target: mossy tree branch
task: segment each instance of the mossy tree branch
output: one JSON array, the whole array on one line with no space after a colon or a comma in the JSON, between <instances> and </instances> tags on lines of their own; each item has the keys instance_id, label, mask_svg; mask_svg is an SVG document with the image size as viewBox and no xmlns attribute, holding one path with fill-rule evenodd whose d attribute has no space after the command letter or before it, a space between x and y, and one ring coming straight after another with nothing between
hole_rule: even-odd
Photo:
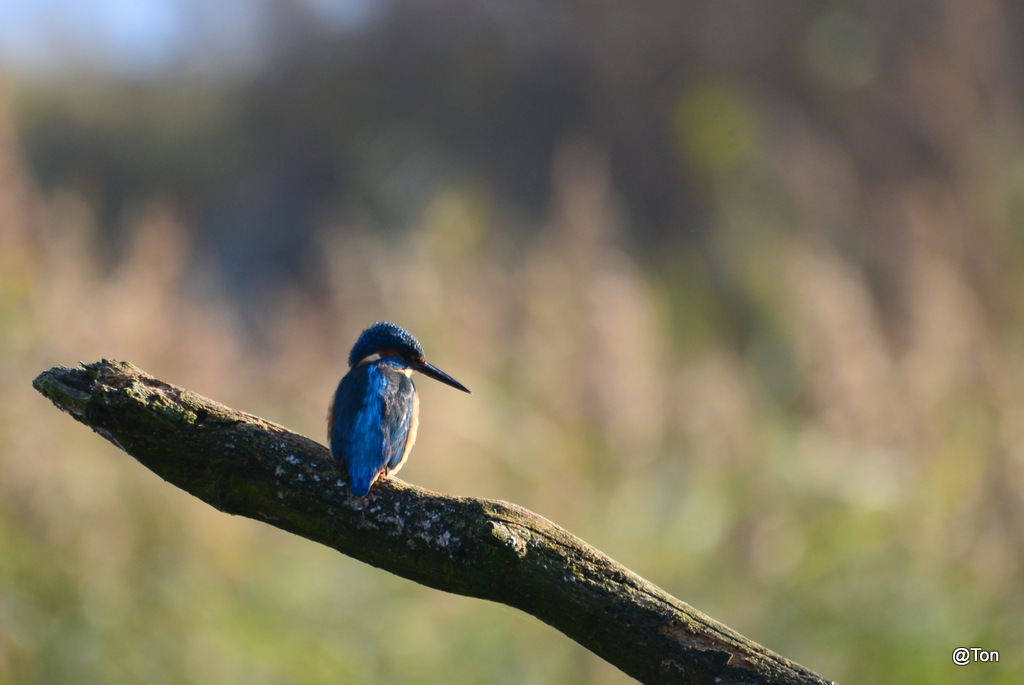
<instances>
[{"instance_id":1,"label":"mossy tree branch","mask_svg":"<svg viewBox=\"0 0 1024 685\"><path fill-rule=\"evenodd\" d=\"M501 501L440 495L394 479L381 479L366 499L353 498L324 446L262 419L240 412L150 376L128 363L105 360L72 368L58 366L40 374L32 385L61 409L99 433L166 480L224 512L251 517L333 548L347 555L432 588L507 604L539 618L638 680L653 683L828 683L825 679L747 639L688 606L549 521L521 507Z\"/></svg>"}]
</instances>

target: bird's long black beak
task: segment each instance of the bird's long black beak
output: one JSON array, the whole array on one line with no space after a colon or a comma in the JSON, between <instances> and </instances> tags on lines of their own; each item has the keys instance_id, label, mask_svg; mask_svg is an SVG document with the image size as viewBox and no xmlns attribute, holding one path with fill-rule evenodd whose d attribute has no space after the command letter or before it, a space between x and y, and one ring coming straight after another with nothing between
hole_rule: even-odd
<instances>
[{"instance_id":1,"label":"bird's long black beak","mask_svg":"<svg viewBox=\"0 0 1024 685\"><path fill-rule=\"evenodd\" d=\"M441 370L432 364L424 360L412 363L410 366L415 370L429 377L465 392L471 394L471 391L452 377Z\"/></svg>"}]
</instances>

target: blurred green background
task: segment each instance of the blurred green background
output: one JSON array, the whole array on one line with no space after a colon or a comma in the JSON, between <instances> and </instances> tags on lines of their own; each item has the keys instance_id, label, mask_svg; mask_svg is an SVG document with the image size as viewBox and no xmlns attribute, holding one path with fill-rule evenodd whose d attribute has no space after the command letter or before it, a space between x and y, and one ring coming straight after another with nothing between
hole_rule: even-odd
<instances>
[{"instance_id":1,"label":"blurred green background","mask_svg":"<svg viewBox=\"0 0 1024 685\"><path fill-rule=\"evenodd\" d=\"M1019 683L1024 681L1024 70L1024 8L1014 0L807 3L742 0L603 3L376 0L261 2L15 0L0 7L0 683L625 683L628 678L551 629L510 609L425 589L261 524L221 514L162 481L54 408L29 385L48 366L111 357L323 441L326 406L358 331L378 318L397 322L419 336L432 360L474 390L472 397L423 381L420 441L401 478L443 492L511 500L550 518L695 607L823 675L848 683ZM999 664L952 665L957 646L1000 650Z\"/></svg>"}]
</instances>

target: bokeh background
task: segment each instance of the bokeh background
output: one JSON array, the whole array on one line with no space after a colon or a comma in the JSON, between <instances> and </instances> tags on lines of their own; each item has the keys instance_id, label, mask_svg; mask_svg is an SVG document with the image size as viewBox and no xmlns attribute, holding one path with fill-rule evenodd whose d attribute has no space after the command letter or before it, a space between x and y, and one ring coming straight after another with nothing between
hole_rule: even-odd
<instances>
[{"instance_id":1,"label":"bokeh background","mask_svg":"<svg viewBox=\"0 0 1024 685\"><path fill-rule=\"evenodd\" d=\"M127 360L162 378L322 440L326 407L358 331L378 318L398 322L418 335L432 360L474 390L472 397L424 380L420 441L401 477L437 491L510 500L552 519L697 608L826 676L850 683L1020 683L1024 678L1024 6L1014 0L796 2L641 0L629 4L463 0L8 1L0 5L0 683L624 683L629 679L545 625L509 609L422 588L256 522L223 515L167 484L54 408L29 386L43 368L108 357ZM1000 650L999 664L952 665L956 646Z\"/></svg>"}]
</instances>

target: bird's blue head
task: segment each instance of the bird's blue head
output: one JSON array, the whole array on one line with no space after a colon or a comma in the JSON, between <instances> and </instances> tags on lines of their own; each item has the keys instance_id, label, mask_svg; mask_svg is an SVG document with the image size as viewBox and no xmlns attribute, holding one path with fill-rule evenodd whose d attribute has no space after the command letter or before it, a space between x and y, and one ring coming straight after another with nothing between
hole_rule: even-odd
<instances>
[{"instance_id":1,"label":"bird's blue head","mask_svg":"<svg viewBox=\"0 0 1024 685\"><path fill-rule=\"evenodd\" d=\"M468 389L453 378L425 360L423 348L416 338L401 327L388 322L378 322L363 330L348 356L350 367L379 359L396 358L412 369L437 380L468 393Z\"/></svg>"},{"instance_id":2,"label":"bird's blue head","mask_svg":"<svg viewBox=\"0 0 1024 685\"><path fill-rule=\"evenodd\" d=\"M408 361L423 358L424 352L422 347L415 337L397 325L387 322L377 322L364 330L351 350L349 357L349 364L352 368L371 355L377 354L381 357L396 356Z\"/></svg>"}]
</instances>

